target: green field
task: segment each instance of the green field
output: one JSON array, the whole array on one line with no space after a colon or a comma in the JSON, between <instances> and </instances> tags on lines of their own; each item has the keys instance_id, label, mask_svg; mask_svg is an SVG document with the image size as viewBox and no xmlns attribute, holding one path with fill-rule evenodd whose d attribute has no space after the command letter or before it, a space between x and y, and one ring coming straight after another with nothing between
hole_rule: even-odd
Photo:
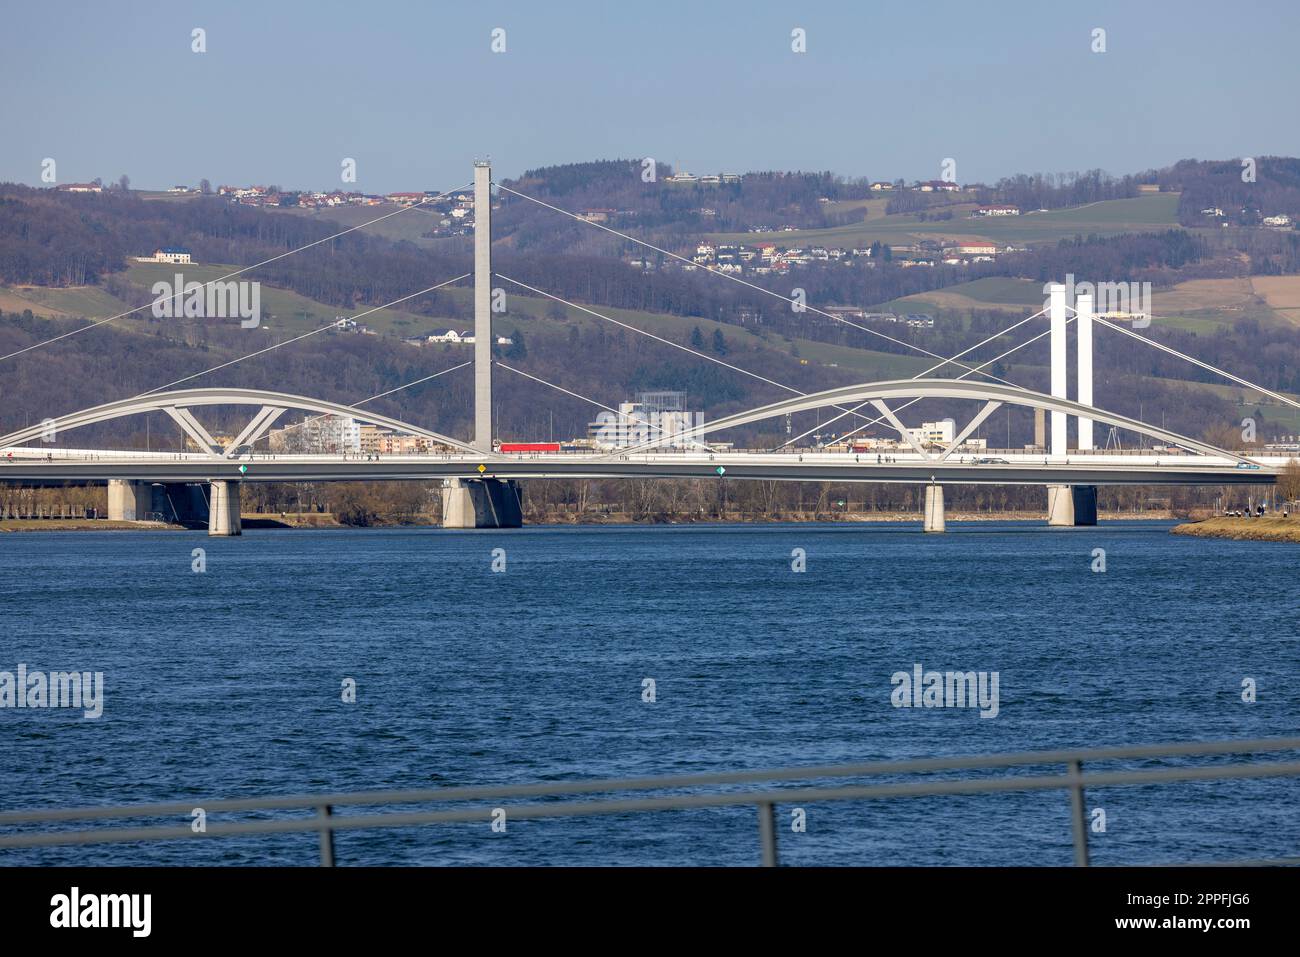
<instances>
[{"instance_id":1,"label":"green field","mask_svg":"<svg viewBox=\"0 0 1300 957\"><path fill-rule=\"evenodd\" d=\"M171 193L166 190L140 190L132 189L131 195L149 201L174 202L183 202L199 198L197 195L188 193L181 194Z\"/></svg>"},{"instance_id":2,"label":"green field","mask_svg":"<svg viewBox=\"0 0 1300 957\"><path fill-rule=\"evenodd\" d=\"M29 308L35 315L58 318L67 317L106 317L126 311L129 307L98 286L62 287L28 286L0 287L0 310L7 312L21 312Z\"/></svg>"},{"instance_id":3,"label":"green field","mask_svg":"<svg viewBox=\"0 0 1300 957\"><path fill-rule=\"evenodd\" d=\"M915 377L936 361L921 355L899 355L800 338L791 339L709 319L594 306L597 313L679 344L686 344L696 326L709 342L718 329L730 344L730 359L743 368L750 350L771 350L810 365L842 369L861 381ZM1000 309L1023 316L1042 307L1042 284L1033 281L990 277L914 296L887 305L895 311L945 313L945 318L959 321L972 309ZM1198 280L1169 290L1170 315L1160 315L1160 291L1156 295L1157 322L1210 333L1242 315L1270 316L1270 310L1235 288L1230 280ZM560 319L555 301L508 291L506 313L494 316L494 332L507 335L520 328L529 344L550 340L562 344L574 325L612 330L610 324L575 307L560 306L564 315ZM37 314L100 318L126 311L125 305L99 288L0 287L0 309L10 312L29 307ZM367 307L345 309L314 301L295 292L262 286L263 328L288 336L315 329L341 315L356 315ZM361 319L384 334L400 336L469 328L469 319L419 315L389 308ZM132 263L124 277L147 292L157 280L171 280L178 271L189 281L208 282L233 272L236 266L208 264L179 267L164 264ZM1247 409L1262 404L1254 393L1226 384L1183 383L1239 402ZM463 315L473 300L468 286L444 289ZM1040 370L1046 358L1046 341L1015 357L1034 361ZM450 357L471 359L470 346L449 344L439 347ZM1012 365L1006 375L1016 381L1029 366ZM970 365L990 357L991 353L968 357ZM114 325L129 330L132 324L125 320ZM1176 385L1182 380L1152 380ZM881 333L894 334L892 328L880 327ZM922 337L917 344L932 349ZM671 346L662 347L666 356L672 353Z\"/></svg>"},{"instance_id":4,"label":"green field","mask_svg":"<svg viewBox=\"0 0 1300 957\"><path fill-rule=\"evenodd\" d=\"M681 344L687 344L696 326L709 342L715 330L721 330L730 345L732 354L753 348L775 351L792 357L806 359L810 364L833 365L862 373L868 380L913 376L928 366L925 358L898 355L837 345L798 337L789 340L779 335L762 336L748 328L700 317L671 315L599 306L594 311L635 328ZM549 316L556 303L544 298L507 294L508 313L494 318L494 332L507 335L517 326L531 343L536 338L567 337L569 326L576 325L589 328L601 326L612 333L617 327L579 309L563 306L566 316L562 321ZM472 290L453 289L450 294L468 304L472 296Z\"/></svg>"},{"instance_id":5,"label":"green field","mask_svg":"<svg viewBox=\"0 0 1300 957\"><path fill-rule=\"evenodd\" d=\"M710 241L740 243L773 242L784 246L803 245L838 246L844 248L868 246L873 241L896 245L910 245L922 239L983 239L1003 243L1029 244L1055 242L1078 234L1103 236L1168 229L1177 225L1178 193L1143 194L1131 199L1103 201L1085 206L1046 212L1028 211L1019 216L995 218L958 218L937 222L922 222L912 215L887 216L844 227L764 233L714 233L707 235Z\"/></svg>"},{"instance_id":6,"label":"green field","mask_svg":"<svg viewBox=\"0 0 1300 957\"><path fill-rule=\"evenodd\" d=\"M367 223L398 210L403 211L366 227L365 232L395 241L408 241L424 246L447 242L447 238L437 239L424 238L423 234L437 226L441 216L419 207L402 207L395 204L386 203L376 206L342 206L325 209L304 209L293 207L278 209L269 206L268 211L276 215L289 215L338 224L345 228Z\"/></svg>"},{"instance_id":7,"label":"green field","mask_svg":"<svg viewBox=\"0 0 1300 957\"><path fill-rule=\"evenodd\" d=\"M300 332L334 321L338 316L353 316L371 307L348 308L321 303L294 292L262 284L261 288L262 328ZM209 282L234 272L238 266L211 264L194 264L183 266L149 263L134 263L125 271L127 280L149 291L156 281L172 281L177 272L187 281ZM393 308L372 313L359 321L381 332L397 335L411 335L445 326L450 320L438 320Z\"/></svg>"}]
</instances>

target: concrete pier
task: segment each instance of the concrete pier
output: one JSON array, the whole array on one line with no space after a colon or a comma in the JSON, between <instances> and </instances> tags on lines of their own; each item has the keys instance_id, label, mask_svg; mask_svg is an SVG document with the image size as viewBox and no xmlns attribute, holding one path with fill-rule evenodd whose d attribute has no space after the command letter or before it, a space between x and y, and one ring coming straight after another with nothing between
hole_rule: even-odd
<instances>
[{"instance_id":1,"label":"concrete pier","mask_svg":"<svg viewBox=\"0 0 1300 957\"><path fill-rule=\"evenodd\" d=\"M522 511L518 482L496 479L447 479L442 490L442 528L522 528Z\"/></svg>"},{"instance_id":2,"label":"concrete pier","mask_svg":"<svg viewBox=\"0 0 1300 957\"><path fill-rule=\"evenodd\" d=\"M210 536L237 536L242 534L240 503L240 485L237 481L215 480L210 483L210 489L208 532Z\"/></svg>"},{"instance_id":3,"label":"concrete pier","mask_svg":"<svg viewBox=\"0 0 1300 957\"><path fill-rule=\"evenodd\" d=\"M1048 485L1048 525L1060 527L1095 526L1097 521L1096 486Z\"/></svg>"},{"instance_id":4,"label":"concrete pier","mask_svg":"<svg viewBox=\"0 0 1300 957\"><path fill-rule=\"evenodd\" d=\"M1071 486L1074 511L1074 525L1079 526L1097 526L1097 486Z\"/></svg>"},{"instance_id":5,"label":"concrete pier","mask_svg":"<svg viewBox=\"0 0 1300 957\"><path fill-rule=\"evenodd\" d=\"M132 480L110 479L108 483L108 519L116 521L146 521L151 518L153 493L151 483Z\"/></svg>"},{"instance_id":6,"label":"concrete pier","mask_svg":"<svg viewBox=\"0 0 1300 957\"><path fill-rule=\"evenodd\" d=\"M1070 485L1048 485L1047 489L1048 495L1047 516L1049 526L1066 527L1074 527L1074 512L1073 499Z\"/></svg>"},{"instance_id":7,"label":"concrete pier","mask_svg":"<svg viewBox=\"0 0 1300 957\"><path fill-rule=\"evenodd\" d=\"M925 491L924 517L923 532L928 533L941 533L945 531L944 498L942 485L927 485Z\"/></svg>"}]
</instances>

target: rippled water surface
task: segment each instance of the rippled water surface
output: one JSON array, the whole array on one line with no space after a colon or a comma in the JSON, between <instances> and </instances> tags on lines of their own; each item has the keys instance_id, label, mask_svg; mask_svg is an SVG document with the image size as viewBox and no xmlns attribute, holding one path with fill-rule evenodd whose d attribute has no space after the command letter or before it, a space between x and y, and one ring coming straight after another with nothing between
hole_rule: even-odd
<instances>
[{"instance_id":1,"label":"rippled water surface","mask_svg":"<svg viewBox=\"0 0 1300 957\"><path fill-rule=\"evenodd\" d=\"M0 535L1 670L70 669L104 672L104 716L92 722L71 711L0 709L0 809L286 794L680 773L1053 748L1288 735L1300 731L1296 587L1300 547L1178 538L1162 523L1113 524L1087 530L969 523L926 537L914 525L531 528L506 532L437 530L253 531L233 540L192 533L38 533ZM790 833L790 807L777 809L784 863L1070 863L1069 801L1063 792L808 804L806 833ZM749 864L757 860L754 810L741 808L509 823L504 835L478 823L341 834L339 863L448 863ZM1107 863L1270 857L1300 853L1299 786L1294 778L1094 790L1087 803L1106 812L1106 832L1091 835L1094 860ZM0 863L315 863L316 838L308 835L0 852ZM893 708L891 674L925 669L999 672L999 714L986 720L974 709ZM1242 678L1258 682L1258 702L1241 702ZM356 679L357 703L341 702L342 679ZM207 573L191 572L194 547L206 548ZM806 550L807 572L791 572L793 549ZM505 573L490 570L494 548L506 549ZM654 678L657 701L642 702L643 679ZM1092 572L1095 548L1105 549L1106 573Z\"/></svg>"}]
</instances>

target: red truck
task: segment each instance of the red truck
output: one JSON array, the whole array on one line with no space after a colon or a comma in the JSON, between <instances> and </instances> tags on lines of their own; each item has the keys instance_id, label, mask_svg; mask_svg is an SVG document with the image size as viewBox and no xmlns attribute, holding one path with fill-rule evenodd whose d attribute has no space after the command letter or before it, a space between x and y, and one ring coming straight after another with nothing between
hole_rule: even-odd
<instances>
[{"instance_id":1,"label":"red truck","mask_svg":"<svg viewBox=\"0 0 1300 957\"><path fill-rule=\"evenodd\" d=\"M562 449L560 443L542 442L518 442L514 443L504 442L499 444L497 451L504 453L519 453L558 452Z\"/></svg>"}]
</instances>

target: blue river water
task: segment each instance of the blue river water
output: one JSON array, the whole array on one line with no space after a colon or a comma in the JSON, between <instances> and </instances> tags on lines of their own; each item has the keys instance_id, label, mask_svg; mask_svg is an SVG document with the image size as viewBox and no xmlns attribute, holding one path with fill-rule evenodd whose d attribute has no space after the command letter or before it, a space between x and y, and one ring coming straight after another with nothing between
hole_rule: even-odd
<instances>
[{"instance_id":1,"label":"blue river water","mask_svg":"<svg viewBox=\"0 0 1300 957\"><path fill-rule=\"evenodd\" d=\"M1057 530L1030 523L950 523L947 535L923 536L915 524L608 527L533 527L509 531L420 529L253 531L231 540L195 533L41 533L0 535L1 669L103 671L103 716L91 721L73 710L0 708L0 810L274 795L672 774L1041 749L1294 735L1300 728L1296 585L1300 546L1173 537L1166 522ZM1070 864L1070 804L1064 791L807 804L805 832L790 830L792 808L778 807L781 860L788 864ZM339 864L756 864L758 852L754 809L731 808L509 823L504 834L479 823L343 833L336 839ZM1087 808L1104 811L1106 831L1089 835L1096 864L1269 858L1300 853L1300 781L1281 778L1093 790ZM316 863L314 834L0 851L0 864ZM892 674L925 669L999 673L998 715L984 719L977 708L897 708L891 702ZM193 572L191 549L206 549L206 572ZM1242 679L1255 679L1257 701L1242 701ZM792 572L792 550L806 552L806 572ZM356 680L356 703L342 701L345 678ZM655 702L643 701L643 679L654 678ZM492 571L493 549L504 549L505 571ZM1105 549L1105 573L1092 571L1097 548Z\"/></svg>"}]
</instances>

